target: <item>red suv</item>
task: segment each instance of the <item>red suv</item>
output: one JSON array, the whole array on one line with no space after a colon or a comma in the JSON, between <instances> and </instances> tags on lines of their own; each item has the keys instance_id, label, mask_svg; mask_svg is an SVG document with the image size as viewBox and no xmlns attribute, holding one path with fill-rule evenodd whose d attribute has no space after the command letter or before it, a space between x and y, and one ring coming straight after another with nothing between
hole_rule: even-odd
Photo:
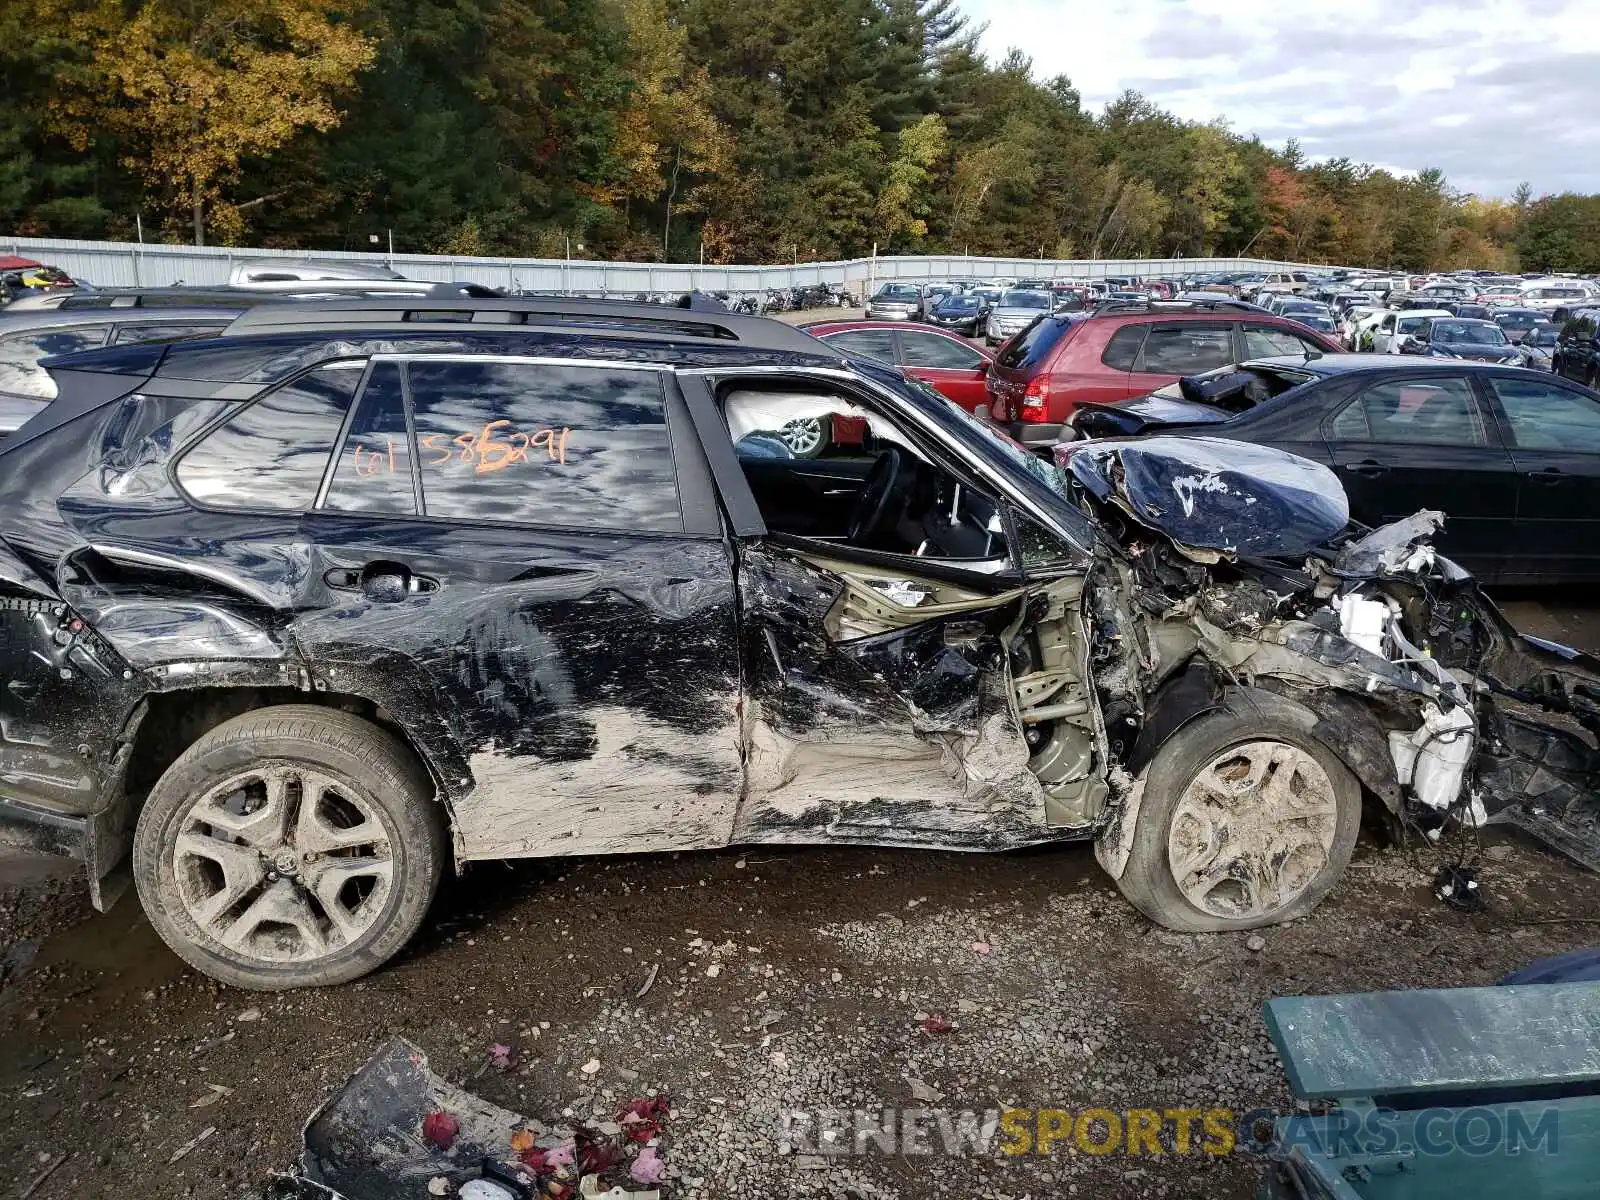
<instances>
[{"instance_id":1,"label":"red suv","mask_svg":"<svg viewBox=\"0 0 1600 1200\"><path fill-rule=\"evenodd\" d=\"M1063 424L1080 402L1113 402L1144 395L1183 377L1252 358L1344 352L1342 347L1328 337L1297 323L1233 301L1214 304L1138 308L1043 317L1004 344L989 371L987 386L990 419L1027 446L1043 448L1061 440Z\"/></svg>"}]
</instances>

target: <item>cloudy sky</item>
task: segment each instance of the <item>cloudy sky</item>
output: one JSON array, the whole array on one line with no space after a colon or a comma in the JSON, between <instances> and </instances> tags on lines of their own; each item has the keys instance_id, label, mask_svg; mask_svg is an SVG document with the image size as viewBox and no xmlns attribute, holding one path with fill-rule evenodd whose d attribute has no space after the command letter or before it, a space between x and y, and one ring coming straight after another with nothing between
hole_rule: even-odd
<instances>
[{"instance_id":1,"label":"cloudy sky","mask_svg":"<svg viewBox=\"0 0 1600 1200\"><path fill-rule=\"evenodd\" d=\"M1224 116L1235 129L1278 147L1295 136L1309 158L1346 157L1403 172L1439 166L1455 188L1505 197L1526 179L1538 194L1568 190L1600 193L1600 0L1222 0L960 0L976 23L988 22L982 45L992 59L1017 46L1032 57L1037 76L1067 75L1095 110L1127 88L1135 88L1184 119L1205 121Z\"/></svg>"}]
</instances>

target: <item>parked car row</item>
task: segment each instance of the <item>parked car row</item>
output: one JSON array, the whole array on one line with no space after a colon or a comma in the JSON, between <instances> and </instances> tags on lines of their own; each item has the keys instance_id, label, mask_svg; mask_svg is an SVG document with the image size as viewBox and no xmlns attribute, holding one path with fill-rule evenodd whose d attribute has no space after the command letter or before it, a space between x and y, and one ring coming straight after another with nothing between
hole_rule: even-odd
<instances>
[{"instance_id":1,"label":"parked car row","mask_svg":"<svg viewBox=\"0 0 1600 1200\"><path fill-rule=\"evenodd\" d=\"M1581 514L1600 510L1600 307L1576 310L1559 330L1539 309L1475 306L1462 298L1470 289L1434 286L1437 307L1387 307L1375 294L1313 283L1300 291L1255 291L1257 305L1196 289L1167 304L1140 296L1106 302L1090 313L1038 309L986 364L968 358L961 373L929 370L912 352L864 331L830 341L895 364L986 418L1028 449L1065 459L1093 438L1204 433L1276 446L1326 463L1344 478L1357 519L1379 526L1419 507L1436 507L1448 514L1442 548L1488 580L1521 584L1600 579L1600 525ZM1346 414L1358 392L1372 411L1362 418ZM1369 354L1346 355L1341 338Z\"/></svg>"}]
</instances>

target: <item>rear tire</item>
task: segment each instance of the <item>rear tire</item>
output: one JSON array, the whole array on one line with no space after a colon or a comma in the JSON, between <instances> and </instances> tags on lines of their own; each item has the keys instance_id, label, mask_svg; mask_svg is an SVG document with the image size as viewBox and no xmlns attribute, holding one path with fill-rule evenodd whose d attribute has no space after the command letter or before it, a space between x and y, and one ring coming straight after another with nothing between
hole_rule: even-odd
<instances>
[{"instance_id":1,"label":"rear tire","mask_svg":"<svg viewBox=\"0 0 1600 1200\"><path fill-rule=\"evenodd\" d=\"M1118 883L1125 897L1155 923L1188 933L1246 929L1286 922L1308 913L1332 889L1350 861L1359 832L1361 809L1360 783L1334 753L1302 729L1270 715L1243 718L1224 709L1205 714L1177 731L1160 749L1148 769L1128 861Z\"/></svg>"},{"instance_id":2,"label":"rear tire","mask_svg":"<svg viewBox=\"0 0 1600 1200\"><path fill-rule=\"evenodd\" d=\"M190 965L224 983L247 989L274 990L345 983L371 972L397 953L420 926L445 868L447 835L431 782L408 748L389 732L346 712L317 706L289 705L254 711L219 725L191 745L155 784L137 822L132 870L144 910L163 940Z\"/></svg>"}]
</instances>

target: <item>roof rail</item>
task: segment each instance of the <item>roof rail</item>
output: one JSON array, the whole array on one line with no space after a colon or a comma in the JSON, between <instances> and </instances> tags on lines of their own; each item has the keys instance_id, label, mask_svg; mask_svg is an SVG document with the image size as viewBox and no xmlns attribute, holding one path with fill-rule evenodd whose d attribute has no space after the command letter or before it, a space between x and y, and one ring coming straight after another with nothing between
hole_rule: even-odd
<instances>
[{"instance_id":1,"label":"roof rail","mask_svg":"<svg viewBox=\"0 0 1600 1200\"><path fill-rule=\"evenodd\" d=\"M1213 311L1218 310L1256 312L1266 311L1258 306L1239 299L1220 297L1215 300L1163 300L1151 298L1142 300L1124 299L1108 300L1095 307L1094 315L1124 312L1156 312Z\"/></svg>"},{"instance_id":2,"label":"roof rail","mask_svg":"<svg viewBox=\"0 0 1600 1200\"><path fill-rule=\"evenodd\" d=\"M463 293L453 290L445 293L496 296L504 293L472 284L440 284L424 288L410 281L397 285L376 279L353 287L345 285L333 289L314 282L271 291L227 285L175 285L97 289L81 289L57 293L42 298L42 302L16 306L16 312L41 307L74 310L117 308L200 307L208 306L246 308L264 304L301 304L347 298L401 299L437 294L437 289L472 289Z\"/></svg>"},{"instance_id":3,"label":"roof rail","mask_svg":"<svg viewBox=\"0 0 1600 1200\"><path fill-rule=\"evenodd\" d=\"M588 333L653 334L657 336L737 342L755 348L837 357L837 352L796 327L771 318L731 313L719 304L714 310L705 298L669 305L615 300L571 299L562 297L482 295L477 285L441 284L422 297L358 298L255 305L241 313L228 328L228 336L331 326L460 325L466 323L487 327L525 326L581 330Z\"/></svg>"}]
</instances>

